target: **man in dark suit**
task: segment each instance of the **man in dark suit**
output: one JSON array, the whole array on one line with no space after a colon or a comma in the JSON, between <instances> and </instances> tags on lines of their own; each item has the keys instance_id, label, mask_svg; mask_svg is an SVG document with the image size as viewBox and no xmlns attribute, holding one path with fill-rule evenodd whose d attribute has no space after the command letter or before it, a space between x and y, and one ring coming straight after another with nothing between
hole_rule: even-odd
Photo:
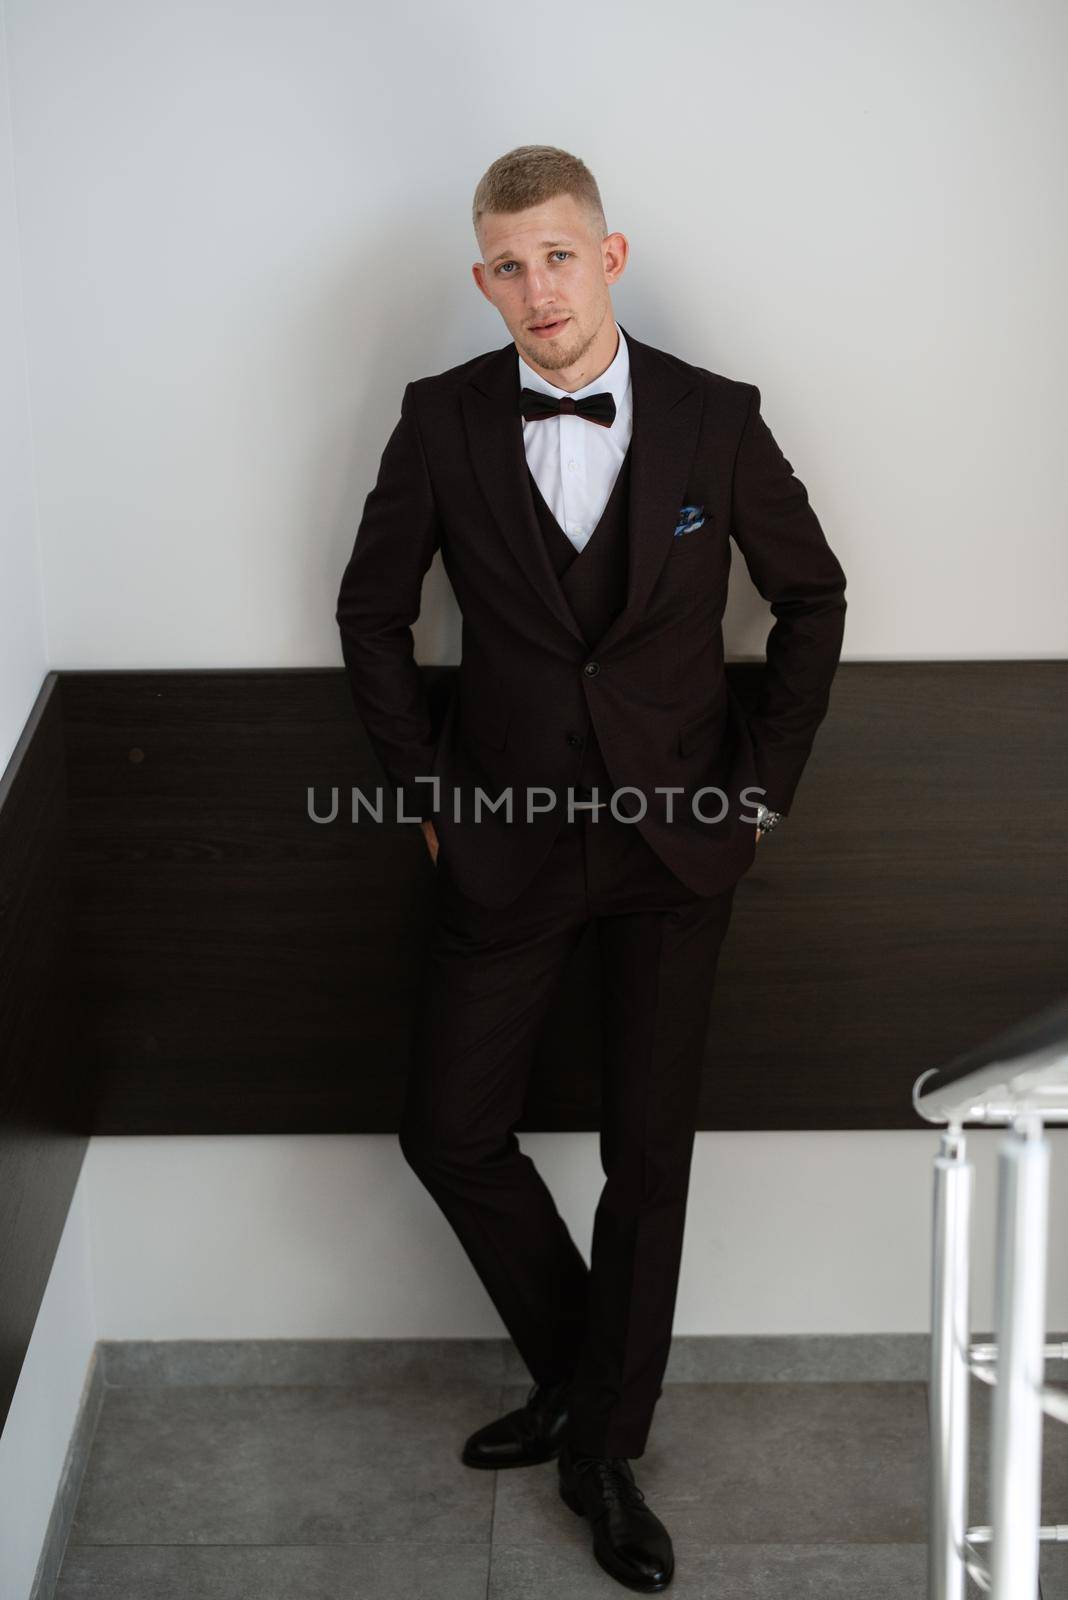
<instances>
[{"instance_id":1,"label":"man in dark suit","mask_svg":"<svg viewBox=\"0 0 1068 1600\"><path fill-rule=\"evenodd\" d=\"M403 1152L455 1229L535 1380L525 1405L473 1433L461 1455L470 1467L517 1467L556 1458L563 1500L591 1520L595 1555L608 1573L643 1593L666 1588L675 1567L670 1537L637 1488L630 1462L643 1454L670 1347L702 1062L714 975L738 880L752 863L758 839L787 813L828 701L844 633L845 578L800 483L760 415L760 391L645 344L615 322L609 291L628 261L625 236L607 231L596 182L581 160L553 147L523 146L494 162L475 191L476 283L507 324L508 344L408 385L342 581L336 614L353 697L402 815L421 822L434 865L435 918L429 977L400 1135ZM539 1031L570 953L589 920L597 924L604 1010L602 1162L605 1171L588 1268L515 1132ZM456 690L436 737L412 645L424 574L439 547L464 620ZM760 704L744 712L726 682L721 628L733 537L773 614Z\"/></svg>"}]
</instances>

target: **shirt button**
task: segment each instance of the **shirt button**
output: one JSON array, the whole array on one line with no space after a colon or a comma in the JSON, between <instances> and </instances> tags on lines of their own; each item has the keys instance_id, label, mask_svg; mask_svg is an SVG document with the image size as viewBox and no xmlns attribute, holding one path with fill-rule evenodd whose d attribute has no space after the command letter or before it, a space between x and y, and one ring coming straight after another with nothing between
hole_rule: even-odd
<instances>
[{"instance_id":1,"label":"shirt button","mask_svg":"<svg viewBox=\"0 0 1068 1600\"><path fill-rule=\"evenodd\" d=\"M567 463L569 471L573 472L577 470L576 463L574 460L571 460Z\"/></svg>"},{"instance_id":2,"label":"shirt button","mask_svg":"<svg viewBox=\"0 0 1068 1600\"><path fill-rule=\"evenodd\" d=\"M595 661L588 661L585 665L583 670L586 675L591 677L596 675L600 669L599 663Z\"/></svg>"}]
</instances>

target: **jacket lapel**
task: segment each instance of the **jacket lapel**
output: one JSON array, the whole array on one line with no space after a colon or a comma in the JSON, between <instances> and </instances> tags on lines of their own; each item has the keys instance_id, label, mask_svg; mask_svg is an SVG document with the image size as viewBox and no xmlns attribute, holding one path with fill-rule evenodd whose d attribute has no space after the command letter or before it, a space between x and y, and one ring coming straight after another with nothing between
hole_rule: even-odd
<instances>
[{"instance_id":1,"label":"jacket lapel","mask_svg":"<svg viewBox=\"0 0 1068 1600\"><path fill-rule=\"evenodd\" d=\"M692 466L701 415L701 394L698 384L653 347L634 338L619 324L628 341L633 404L628 531L628 582L626 603L595 648L601 652L618 642L640 618L670 548ZM461 403L473 469L502 534L531 585L558 621L587 649L587 645L554 572L529 492L522 420L518 410L519 379L516 346L510 342L480 363L461 389Z\"/></svg>"}]
</instances>

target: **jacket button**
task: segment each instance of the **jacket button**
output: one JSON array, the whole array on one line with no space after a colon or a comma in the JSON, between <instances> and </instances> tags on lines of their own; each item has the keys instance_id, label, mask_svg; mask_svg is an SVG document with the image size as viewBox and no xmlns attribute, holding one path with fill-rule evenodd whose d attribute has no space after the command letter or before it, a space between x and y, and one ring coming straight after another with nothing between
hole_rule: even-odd
<instances>
[{"instance_id":1,"label":"jacket button","mask_svg":"<svg viewBox=\"0 0 1068 1600\"><path fill-rule=\"evenodd\" d=\"M587 676L594 676L599 672L600 668L599 663L595 661L588 661L585 665L583 670Z\"/></svg>"},{"instance_id":2,"label":"jacket button","mask_svg":"<svg viewBox=\"0 0 1068 1600\"><path fill-rule=\"evenodd\" d=\"M567 743L574 747L581 746L583 742L582 738L576 733L572 732L568 732L567 736Z\"/></svg>"}]
</instances>

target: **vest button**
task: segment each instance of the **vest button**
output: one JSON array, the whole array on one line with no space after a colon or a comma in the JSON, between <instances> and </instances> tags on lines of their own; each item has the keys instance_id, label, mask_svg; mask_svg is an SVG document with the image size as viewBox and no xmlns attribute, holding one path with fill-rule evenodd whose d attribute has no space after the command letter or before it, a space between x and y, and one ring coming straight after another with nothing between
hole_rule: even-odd
<instances>
[{"instance_id":1,"label":"vest button","mask_svg":"<svg viewBox=\"0 0 1068 1600\"><path fill-rule=\"evenodd\" d=\"M583 670L587 676L594 676L599 672L600 668L599 663L595 661L588 661L585 665Z\"/></svg>"}]
</instances>

